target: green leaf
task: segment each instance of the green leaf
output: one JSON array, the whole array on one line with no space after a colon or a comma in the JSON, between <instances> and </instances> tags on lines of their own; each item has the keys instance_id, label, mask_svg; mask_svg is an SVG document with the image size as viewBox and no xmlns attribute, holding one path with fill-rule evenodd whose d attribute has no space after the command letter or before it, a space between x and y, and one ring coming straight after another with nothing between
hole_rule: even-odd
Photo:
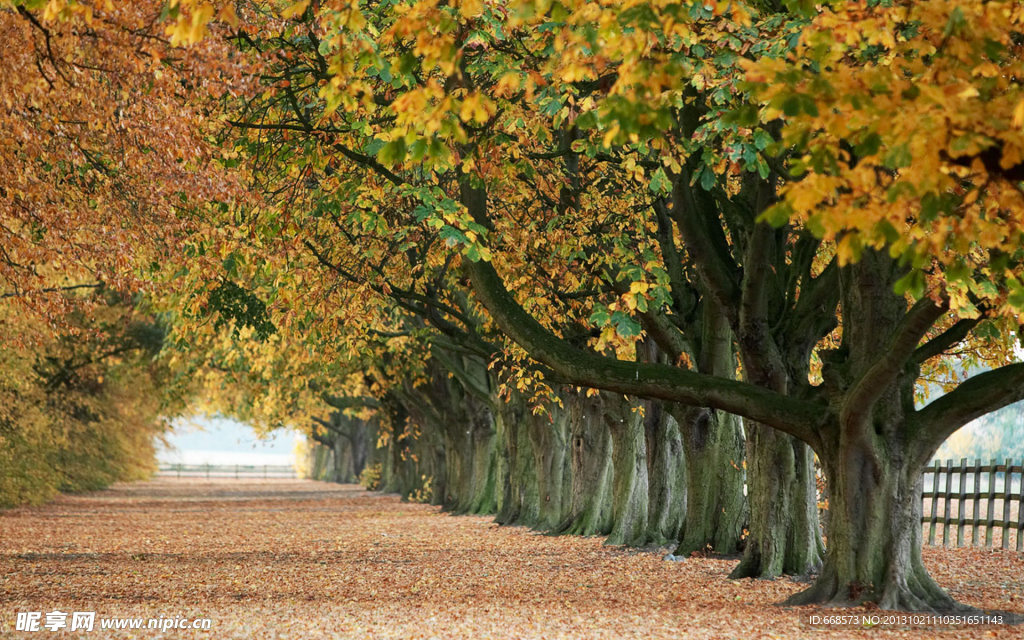
<instances>
[{"instance_id":1,"label":"green leaf","mask_svg":"<svg viewBox=\"0 0 1024 640\"><path fill-rule=\"evenodd\" d=\"M642 329L638 322L628 315L620 311L615 311L610 319L615 325L616 331L619 335L625 338L630 338L640 335Z\"/></svg>"},{"instance_id":2,"label":"green leaf","mask_svg":"<svg viewBox=\"0 0 1024 640\"><path fill-rule=\"evenodd\" d=\"M406 145L404 139L400 139L386 143L378 152L377 157L378 161L385 166L392 166L404 160L406 153Z\"/></svg>"},{"instance_id":3,"label":"green leaf","mask_svg":"<svg viewBox=\"0 0 1024 640\"><path fill-rule=\"evenodd\" d=\"M605 326L610 320L610 315L607 307L601 304L596 304L592 313L589 318L589 322L597 326Z\"/></svg>"},{"instance_id":4,"label":"green leaf","mask_svg":"<svg viewBox=\"0 0 1024 640\"><path fill-rule=\"evenodd\" d=\"M897 281L894 286L895 293L902 295L908 293L915 299L920 299L924 295L926 288L926 280L924 272L918 269L913 269Z\"/></svg>"},{"instance_id":5,"label":"green leaf","mask_svg":"<svg viewBox=\"0 0 1024 640\"><path fill-rule=\"evenodd\" d=\"M966 282L970 275L970 270L966 264L962 260L958 259L954 264L947 268L946 273L947 280L955 282Z\"/></svg>"},{"instance_id":6,"label":"green leaf","mask_svg":"<svg viewBox=\"0 0 1024 640\"><path fill-rule=\"evenodd\" d=\"M761 151L765 150L773 141L772 136L765 130L760 129L754 132L753 137L754 144L757 149Z\"/></svg>"},{"instance_id":7,"label":"green leaf","mask_svg":"<svg viewBox=\"0 0 1024 640\"><path fill-rule=\"evenodd\" d=\"M706 191L709 191L713 188L717 181L715 174L709 167L704 167L701 175L700 182L701 187Z\"/></svg>"},{"instance_id":8,"label":"green leaf","mask_svg":"<svg viewBox=\"0 0 1024 640\"><path fill-rule=\"evenodd\" d=\"M897 169L906 167L910 165L912 161L912 157L909 148L905 143L892 148L885 156L883 162L884 166L891 169Z\"/></svg>"},{"instance_id":9,"label":"green leaf","mask_svg":"<svg viewBox=\"0 0 1024 640\"><path fill-rule=\"evenodd\" d=\"M596 128L598 121L598 116L596 111L587 111L579 116L574 122L574 125L581 130L586 130Z\"/></svg>"},{"instance_id":10,"label":"green leaf","mask_svg":"<svg viewBox=\"0 0 1024 640\"><path fill-rule=\"evenodd\" d=\"M955 7L951 13L943 34L944 37L948 37L962 31L967 26L967 22L964 13L960 7Z\"/></svg>"},{"instance_id":11,"label":"green leaf","mask_svg":"<svg viewBox=\"0 0 1024 640\"><path fill-rule=\"evenodd\" d=\"M648 186L651 192L658 194L665 194L669 192L671 187L671 184L662 167L658 167L651 176Z\"/></svg>"},{"instance_id":12,"label":"green leaf","mask_svg":"<svg viewBox=\"0 0 1024 640\"><path fill-rule=\"evenodd\" d=\"M781 201L765 209L757 218L757 222L765 222L776 228L784 226L789 220L794 211L790 204L785 201Z\"/></svg>"},{"instance_id":13,"label":"green leaf","mask_svg":"<svg viewBox=\"0 0 1024 640\"><path fill-rule=\"evenodd\" d=\"M783 101L782 106L783 113L787 116L792 117L799 115L801 112L801 101L798 95L790 95Z\"/></svg>"},{"instance_id":14,"label":"green leaf","mask_svg":"<svg viewBox=\"0 0 1024 640\"><path fill-rule=\"evenodd\" d=\"M881 145L881 137L875 132L871 132L863 138L859 144L855 146L854 150L857 156L862 158L877 153Z\"/></svg>"},{"instance_id":15,"label":"green leaf","mask_svg":"<svg viewBox=\"0 0 1024 640\"><path fill-rule=\"evenodd\" d=\"M813 117L817 117L819 113L818 107L816 102L810 95L801 95L801 107L804 112Z\"/></svg>"}]
</instances>

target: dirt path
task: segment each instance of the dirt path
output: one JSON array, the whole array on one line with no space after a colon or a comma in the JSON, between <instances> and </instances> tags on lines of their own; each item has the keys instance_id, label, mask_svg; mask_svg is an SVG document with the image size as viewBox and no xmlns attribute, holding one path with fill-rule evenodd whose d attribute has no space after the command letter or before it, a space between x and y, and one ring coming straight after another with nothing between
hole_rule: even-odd
<instances>
[{"instance_id":1,"label":"dirt path","mask_svg":"<svg viewBox=\"0 0 1024 640\"><path fill-rule=\"evenodd\" d=\"M729 581L724 578L734 561L696 558L683 562L663 562L661 554L633 552L605 546L597 539L540 536L523 528L495 526L488 517L449 517L428 506L400 503L396 498L363 492L356 487L293 480L209 481L162 479L83 496L65 497L44 507L19 509L0 515L0 636L19 638L43 637L49 632L15 632L17 612L60 612L96 611L94 631L65 633L65 637L270 638L665 638L974 637L1021 638L1022 629L991 625L967 627L885 625L873 629L811 626L808 616L873 612L782 608L771 605L802 586L790 581ZM963 602L1024 612L1024 553L926 550L926 560L939 582ZM188 621L208 617L211 631L172 630L103 631L99 620L116 616Z\"/></svg>"}]
</instances>

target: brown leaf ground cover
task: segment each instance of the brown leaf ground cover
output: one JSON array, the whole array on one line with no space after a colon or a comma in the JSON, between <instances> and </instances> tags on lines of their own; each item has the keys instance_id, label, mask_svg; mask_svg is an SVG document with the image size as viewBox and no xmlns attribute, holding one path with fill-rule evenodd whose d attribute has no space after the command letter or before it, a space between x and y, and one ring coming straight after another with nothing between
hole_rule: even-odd
<instances>
[{"instance_id":1,"label":"brown leaf ground cover","mask_svg":"<svg viewBox=\"0 0 1024 640\"><path fill-rule=\"evenodd\" d=\"M73 637L264 638L846 638L1022 638L1021 626L880 625L873 628L811 625L809 616L874 612L775 607L775 603L803 586L786 578L774 581L726 580L734 560L702 558L666 563L661 554L606 547L600 539L544 536L520 527L497 527L489 518L448 516L431 507L365 492L355 487L294 480L194 480L160 479L87 495L62 497L47 506L9 511L0 516L0 635L22 639L52 634L15 631L16 611L96 611L98 616L211 618L211 631L101 631L64 633ZM1024 553L1001 551L925 549L926 562L936 578L960 600L983 608L1024 611Z\"/></svg>"}]
</instances>

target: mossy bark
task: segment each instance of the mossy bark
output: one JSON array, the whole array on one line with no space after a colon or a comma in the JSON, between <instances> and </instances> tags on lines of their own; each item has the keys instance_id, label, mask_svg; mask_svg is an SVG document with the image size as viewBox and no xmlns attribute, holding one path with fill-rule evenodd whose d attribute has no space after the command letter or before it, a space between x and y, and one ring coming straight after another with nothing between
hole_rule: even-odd
<instances>
[{"instance_id":1,"label":"mossy bark","mask_svg":"<svg viewBox=\"0 0 1024 640\"><path fill-rule=\"evenodd\" d=\"M604 420L608 424L612 450L612 514L613 526L606 543L633 546L643 546L649 542L649 487L645 431L642 414L634 410L637 406L622 399L611 399L604 414Z\"/></svg>"},{"instance_id":2,"label":"mossy bark","mask_svg":"<svg viewBox=\"0 0 1024 640\"><path fill-rule=\"evenodd\" d=\"M695 552L738 553L741 548L744 528L748 517L748 507L743 491L744 474L741 466L744 454L744 439L739 419L734 416L704 408L678 407L673 412L679 425L686 459L687 485L686 514L681 537L674 555L687 556Z\"/></svg>"},{"instance_id":3,"label":"mossy bark","mask_svg":"<svg viewBox=\"0 0 1024 640\"><path fill-rule=\"evenodd\" d=\"M646 436L649 492L648 505L648 519L649 543L662 545L679 539L686 513L686 467L682 441L677 423L670 413L664 410L664 403L657 401L645 401L644 427Z\"/></svg>"},{"instance_id":4,"label":"mossy bark","mask_svg":"<svg viewBox=\"0 0 1024 640\"><path fill-rule=\"evenodd\" d=\"M508 402L500 405L495 417L496 435L498 450L496 470L496 496L498 500L496 521L501 524L536 525L539 518L539 492L535 467L535 456L529 432L527 407L517 395Z\"/></svg>"},{"instance_id":5,"label":"mossy bark","mask_svg":"<svg viewBox=\"0 0 1024 640\"><path fill-rule=\"evenodd\" d=\"M555 530L560 533L584 535L606 535L611 531L613 522L612 503L612 448L610 430L604 418L604 400L601 396L587 397L578 396L569 403L572 413L570 436L570 455L572 474L572 486L569 511L566 520Z\"/></svg>"},{"instance_id":6,"label":"mossy bark","mask_svg":"<svg viewBox=\"0 0 1024 640\"><path fill-rule=\"evenodd\" d=\"M820 570L824 548L819 526L813 453L804 443L768 427L747 420L747 479L750 520L743 559L729 576L733 578L773 578L784 574L807 576Z\"/></svg>"},{"instance_id":7,"label":"mossy bark","mask_svg":"<svg viewBox=\"0 0 1024 640\"><path fill-rule=\"evenodd\" d=\"M957 603L930 577L921 560L920 494L923 466L911 464L905 453L871 439L827 451L820 457L831 489L827 528L828 545L821 573L810 588L790 598L788 604L824 603L836 605L858 605L870 602L883 609L900 609L918 611L950 611L968 609Z\"/></svg>"},{"instance_id":8,"label":"mossy bark","mask_svg":"<svg viewBox=\"0 0 1024 640\"><path fill-rule=\"evenodd\" d=\"M567 478L571 479L571 471L568 454L571 416L569 411L557 406L551 406L547 412L529 415L528 420L530 443L534 458L534 466L538 496L538 513L534 528L545 531L555 530L563 521L567 514L569 500L566 492Z\"/></svg>"},{"instance_id":9,"label":"mossy bark","mask_svg":"<svg viewBox=\"0 0 1024 640\"><path fill-rule=\"evenodd\" d=\"M480 515L496 513L496 432L494 426L494 418L490 410L481 406L471 423L471 448L472 461L471 474L471 492L467 512Z\"/></svg>"},{"instance_id":10,"label":"mossy bark","mask_svg":"<svg viewBox=\"0 0 1024 640\"><path fill-rule=\"evenodd\" d=\"M872 602L880 608L925 611L964 610L928 574L921 559L921 486L923 467L941 442L929 439L914 405L914 386L920 372L908 358L916 349L926 328L943 313L927 299L915 307L924 319L919 326L910 317L905 298L893 291L893 284L904 271L887 253L868 251L857 264L846 267L841 276L844 316L842 348L823 353L823 383L830 392L830 422L822 428L817 451L828 483L827 547L822 570L811 587L789 599L790 604L821 603L846 606ZM886 328L890 335L879 335L879 327Z\"/></svg>"}]
</instances>

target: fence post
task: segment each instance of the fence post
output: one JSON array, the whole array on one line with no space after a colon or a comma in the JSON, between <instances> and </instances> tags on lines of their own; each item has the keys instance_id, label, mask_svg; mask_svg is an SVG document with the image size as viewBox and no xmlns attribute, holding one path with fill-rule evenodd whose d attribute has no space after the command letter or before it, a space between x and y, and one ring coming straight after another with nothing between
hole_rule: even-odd
<instances>
[{"instance_id":1,"label":"fence post","mask_svg":"<svg viewBox=\"0 0 1024 640\"><path fill-rule=\"evenodd\" d=\"M959 472L959 495L957 501L957 547L963 547L965 519L964 508L965 504L966 482L966 475L967 459L962 457Z\"/></svg>"},{"instance_id":2,"label":"fence post","mask_svg":"<svg viewBox=\"0 0 1024 640\"><path fill-rule=\"evenodd\" d=\"M1011 479L1012 459L1005 459L1005 465L1003 499L1003 519L1002 548L1007 549L1009 545L1010 517L1010 505L1012 498L1012 484Z\"/></svg>"},{"instance_id":3,"label":"fence post","mask_svg":"<svg viewBox=\"0 0 1024 640\"><path fill-rule=\"evenodd\" d=\"M940 461L937 459L933 462L931 491L927 494L930 498L930 512L928 545L935 545L935 535L938 519L937 500L939 493L939 485Z\"/></svg>"},{"instance_id":4,"label":"fence post","mask_svg":"<svg viewBox=\"0 0 1024 640\"><path fill-rule=\"evenodd\" d=\"M977 546L979 539L979 526L981 522L979 514L981 489L980 490L981 470L981 460L976 458L974 463L975 467L973 482L973 487L972 526L972 531L971 542L972 546Z\"/></svg>"},{"instance_id":5,"label":"fence post","mask_svg":"<svg viewBox=\"0 0 1024 640\"><path fill-rule=\"evenodd\" d=\"M1024 551L1024 464L1017 468L1021 476L1018 494L1018 501L1017 531L1016 548L1017 551Z\"/></svg>"},{"instance_id":6,"label":"fence post","mask_svg":"<svg viewBox=\"0 0 1024 640\"><path fill-rule=\"evenodd\" d=\"M943 547L948 547L950 535L952 530L951 517L951 505L952 491L951 487L952 473L952 459L947 459L944 466L945 470L946 488L944 495L943 528Z\"/></svg>"},{"instance_id":7,"label":"fence post","mask_svg":"<svg viewBox=\"0 0 1024 640\"><path fill-rule=\"evenodd\" d=\"M994 515L995 487L997 463L997 459L991 459L988 480L987 503L986 532L986 548L991 548L993 543Z\"/></svg>"}]
</instances>

